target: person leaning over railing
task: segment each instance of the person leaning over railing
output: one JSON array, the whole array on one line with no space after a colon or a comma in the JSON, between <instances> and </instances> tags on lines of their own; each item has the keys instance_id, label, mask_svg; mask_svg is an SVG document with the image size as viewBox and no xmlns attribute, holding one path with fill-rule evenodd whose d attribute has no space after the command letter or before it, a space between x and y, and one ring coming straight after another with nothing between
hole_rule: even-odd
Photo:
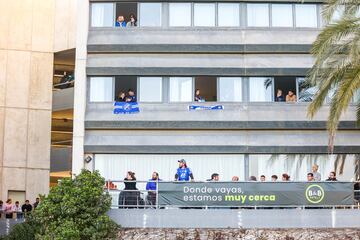
<instances>
[{"instance_id":1,"label":"person leaning over railing","mask_svg":"<svg viewBox=\"0 0 360 240\"><path fill-rule=\"evenodd\" d=\"M6 202L5 207L4 205L4 209L5 217L9 219L13 217L13 209L12 200L10 199L9 198Z\"/></svg>"},{"instance_id":2,"label":"person leaning over railing","mask_svg":"<svg viewBox=\"0 0 360 240\"><path fill-rule=\"evenodd\" d=\"M156 205L157 191L157 182L162 180L159 178L159 174L157 172L153 172L152 177L147 183L146 185L146 189L148 192L147 199L150 203L152 205Z\"/></svg>"},{"instance_id":3,"label":"person leaning over railing","mask_svg":"<svg viewBox=\"0 0 360 240\"><path fill-rule=\"evenodd\" d=\"M136 180L135 173L128 170L126 178L124 180L125 188L123 189L125 190L120 193L118 203L119 203L119 207L122 206L127 206L127 208L134 208L138 205L144 205L143 199L141 198L140 193L136 187Z\"/></svg>"},{"instance_id":4,"label":"person leaning over railing","mask_svg":"<svg viewBox=\"0 0 360 240\"><path fill-rule=\"evenodd\" d=\"M25 204L23 204L21 208L23 213L25 216L25 218L27 214L31 212L33 208L32 205L31 205L29 200L27 200L26 199Z\"/></svg>"},{"instance_id":5,"label":"person leaning over railing","mask_svg":"<svg viewBox=\"0 0 360 240\"><path fill-rule=\"evenodd\" d=\"M16 213L16 217L17 219L21 219L23 216L22 210L20 205L19 201L16 201L14 206L13 207L13 212Z\"/></svg>"}]
</instances>

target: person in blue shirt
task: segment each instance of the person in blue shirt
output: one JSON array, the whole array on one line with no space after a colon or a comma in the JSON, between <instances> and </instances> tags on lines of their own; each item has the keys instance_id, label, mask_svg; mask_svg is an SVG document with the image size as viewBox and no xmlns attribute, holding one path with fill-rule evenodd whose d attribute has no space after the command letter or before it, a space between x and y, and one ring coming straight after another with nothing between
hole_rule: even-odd
<instances>
[{"instance_id":1,"label":"person in blue shirt","mask_svg":"<svg viewBox=\"0 0 360 240\"><path fill-rule=\"evenodd\" d=\"M276 102L285 102L285 98L284 97L281 89L278 89L277 92L275 99Z\"/></svg>"},{"instance_id":2,"label":"person in blue shirt","mask_svg":"<svg viewBox=\"0 0 360 240\"><path fill-rule=\"evenodd\" d=\"M136 96L134 90L130 89L128 91L128 95L126 97L126 102L137 102Z\"/></svg>"},{"instance_id":3,"label":"person in blue shirt","mask_svg":"<svg viewBox=\"0 0 360 240\"><path fill-rule=\"evenodd\" d=\"M195 94L194 100L197 102L205 102L205 100L200 94L200 89L196 89Z\"/></svg>"},{"instance_id":4,"label":"person in blue shirt","mask_svg":"<svg viewBox=\"0 0 360 240\"><path fill-rule=\"evenodd\" d=\"M178 159L179 167L175 175L175 181L189 181L191 178L192 182L194 179L193 174L190 168L188 168L185 160L183 159L179 160Z\"/></svg>"},{"instance_id":5,"label":"person in blue shirt","mask_svg":"<svg viewBox=\"0 0 360 240\"><path fill-rule=\"evenodd\" d=\"M124 16L120 16L122 15L118 16L117 21L116 19L115 27L126 27L127 23L125 21Z\"/></svg>"},{"instance_id":6,"label":"person in blue shirt","mask_svg":"<svg viewBox=\"0 0 360 240\"><path fill-rule=\"evenodd\" d=\"M146 185L146 189L148 192L147 200L152 204L150 205L156 205L157 187L157 182L162 180L160 179L159 178L159 174L157 172L153 172L152 177L147 183Z\"/></svg>"}]
</instances>

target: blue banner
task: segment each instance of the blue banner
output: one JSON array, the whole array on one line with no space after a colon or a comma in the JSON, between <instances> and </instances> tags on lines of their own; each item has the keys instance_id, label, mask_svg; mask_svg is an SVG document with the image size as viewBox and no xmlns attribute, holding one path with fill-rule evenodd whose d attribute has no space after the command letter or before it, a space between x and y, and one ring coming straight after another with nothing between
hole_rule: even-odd
<instances>
[{"instance_id":1,"label":"blue banner","mask_svg":"<svg viewBox=\"0 0 360 240\"><path fill-rule=\"evenodd\" d=\"M202 105L189 105L188 108L190 110L223 110L224 108L224 106L222 105L205 106Z\"/></svg>"},{"instance_id":2,"label":"blue banner","mask_svg":"<svg viewBox=\"0 0 360 240\"><path fill-rule=\"evenodd\" d=\"M137 102L115 102L114 104L114 108L113 113L116 114L128 114L139 113L140 111L139 106Z\"/></svg>"}]
</instances>

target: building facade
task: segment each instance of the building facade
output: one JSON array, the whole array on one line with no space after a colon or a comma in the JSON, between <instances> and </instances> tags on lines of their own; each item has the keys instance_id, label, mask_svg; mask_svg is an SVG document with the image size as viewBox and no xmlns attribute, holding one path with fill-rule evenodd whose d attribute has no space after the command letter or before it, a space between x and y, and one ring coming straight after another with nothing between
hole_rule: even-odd
<instances>
[{"instance_id":1,"label":"building facade","mask_svg":"<svg viewBox=\"0 0 360 240\"><path fill-rule=\"evenodd\" d=\"M314 62L310 52L311 46L323 26L321 18L321 1L261 1L143 1L84 1L80 3L78 23L83 27L77 31L76 83L75 87L73 172L78 173L83 167L100 171L106 179L123 179L127 170L135 171L139 180L149 179L153 171L159 172L162 179L173 180L178 159L185 158L193 170L196 180L207 180L213 172L220 173L220 179L226 181L237 175L242 180L263 174L269 179L272 174L289 173L293 180L304 180L313 163L317 163L324 178L342 161L340 180L354 180L354 165L359 161L356 154L360 154L360 132L355 123L355 106L350 106L348 111L343 115L336 138L334 155L328 155L328 136L326 130L326 124L329 108L326 104L312 121L307 118L307 107L317 89L307 87L303 79ZM114 102L121 91L126 93L130 89L134 89L141 111L136 114L113 114ZM279 88L284 98L291 90L296 96L294 102L281 102L276 98ZM131 13L137 18L136 26L123 27L117 20L120 15L129 23ZM221 106L222 110L188 110L193 106ZM195 102L195 92L200 89L200 95L205 101Z\"/></svg>"},{"instance_id":2,"label":"building facade","mask_svg":"<svg viewBox=\"0 0 360 240\"><path fill-rule=\"evenodd\" d=\"M50 0L46 1L34 0L16 0L12 1L0 1L0 117L0 200L6 201L9 197L22 203L28 198L33 203L38 195L47 193L49 189L52 101L52 90L54 62L54 53L75 47L75 21L73 17L77 2L68 0Z\"/></svg>"}]
</instances>

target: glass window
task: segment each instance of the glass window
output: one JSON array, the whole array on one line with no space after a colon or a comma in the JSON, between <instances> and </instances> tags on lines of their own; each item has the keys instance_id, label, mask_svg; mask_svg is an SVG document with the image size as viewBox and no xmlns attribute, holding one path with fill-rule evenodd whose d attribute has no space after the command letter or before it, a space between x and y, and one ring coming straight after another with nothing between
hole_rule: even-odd
<instances>
[{"instance_id":1,"label":"glass window","mask_svg":"<svg viewBox=\"0 0 360 240\"><path fill-rule=\"evenodd\" d=\"M113 3L92 3L91 6L91 26L94 27L112 27L114 24L114 18L113 14L114 10L113 11L114 6Z\"/></svg>"},{"instance_id":2,"label":"glass window","mask_svg":"<svg viewBox=\"0 0 360 240\"><path fill-rule=\"evenodd\" d=\"M292 27L293 25L293 20L292 5L290 4L272 4L272 26L275 27Z\"/></svg>"},{"instance_id":3,"label":"glass window","mask_svg":"<svg viewBox=\"0 0 360 240\"><path fill-rule=\"evenodd\" d=\"M269 5L267 4L247 4L247 26L254 27L268 27L269 25Z\"/></svg>"},{"instance_id":4,"label":"glass window","mask_svg":"<svg viewBox=\"0 0 360 240\"><path fill-rule=\"evenodd\" d=\"M317 14L316 5L306 4L297 4L295 5L296 23L296 27L308 27L313 28L317 27Z\"/></svg>"},{"instance_id":5,"label":"glass window","mask_svg":"<svg viewBox=\"0 0 360 240\"><path fill-rule=\"evenodd\" d=\"M139 79L140 89L139 87L140 97L140 101L143 102L161 102L162 100L162 77L140 77Z\"/></svg>"},{"instance_id":6,"label":"glass window","mask_svg":"<svg viewBox=\"0 0 360 240\"><path fill-rule=\"evenodd\" d=\"M140 14L139 12L140 17L139 22L140 20L140 26L148 26L150 27L161 26L161 3L140 3Z\"/></svg>"},{"instance_id":7,"label":"glass window","mask_svg":"<svg viewBox=\"0 0 360 240\"><path fill-rule=\"evenodd\" d=\"M225 102L241 102L242 100L242 78L240 77L220 77L219 80L220 100L220 101Z\"/></svg>"},{"instance_id":8,"label":"glass window","mask_svg":"<svg viewBox=\"0 0 360 240\"><path fill-rule=\"evenodd\" d=\"M194 25L197 26L202 26L206 27L215 26L215 4L213 3L195 3L194 6Z\"/></svg>"},{"instance_id":9,"label":"glass window","mask_svg":"<svg viewBox=\"0 0 360 240\"><path fill-rule=\"evenodd\" d=\"M191 102L192 100L192 84L193 82L191 77L170 77L170 102Z\"/></svg>"},{"instance_id":10,"label":"glass window","mask_svg":"<svg viewBox=\"0 0 360 240\"><path fill-rule=\"evenodd\" d=\"M296 79L298 80L297 81L298 87L297 85L298 93L298 101L301 102L309 102L313 101L314 97L318 90L319 89L315 86L311 87L304 77L300 77Z\"/></svg>"},{"instance_id":11,"label":"glass window","mask_svg":"<svg viewBox=\"0 0 360 240\"><path fill-rule=\"evenodd\" d=\"M272 100L272 80L271 78L259 77L250 77L249 80L249 84L250 94L249 92L250 98L250 102L271 102Z\"/></svg>"},{"instance_id":12,"label":"glass window","mask_svg":"<svg viewBox=\"0 0 360 240\"><path fill-rule=\"evenodd\" d=\"M240 5L236 3L219 3L218 6L218 26L230 26L228 27L234 26L238 26L240 25L239 14L239 7Z\"/></svg>"},{"instance_id":13,"label":"glass window","mask_svg":"<svg viewBox=\"0 0 360 240\"><path fill-rule=\"evenodd\" d=\"M191 3L169 3L169 25L172 26L191 26Z\"/></svg>"},{"instance_id":14,"label":"glass window","mask_svg":"<svg viewBox=\"0 0 360 240\"><path fill-rule=\"evenodd\" d=\"M90 80L90 102L109 102L113 101L113 78L111 77L91 77Z\"/></svg>"}]
</instances>

